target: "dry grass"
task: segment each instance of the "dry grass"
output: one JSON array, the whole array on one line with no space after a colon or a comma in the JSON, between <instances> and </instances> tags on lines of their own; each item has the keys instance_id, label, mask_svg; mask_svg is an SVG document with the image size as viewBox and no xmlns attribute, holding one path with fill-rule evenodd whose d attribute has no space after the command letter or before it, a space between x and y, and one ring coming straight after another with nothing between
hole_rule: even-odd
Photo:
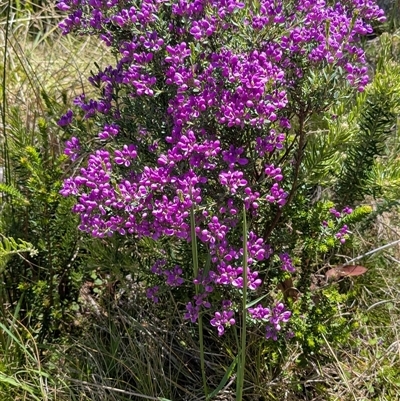
<instances>
[{"instance_id":1,"label":"dry grass","mask_svg":"<svg viewBox=\"0 0 400 401\"><path fill-rule=\"evenodd\" d=\"M12 11L8 22L4 19L0 21L0 59L4 60L4 52L6 52L6 82L5 87L7 103L6 114L10 112L11 108L18 108L19 115L27 123L28 133L32 130L38 116L44 115L45 106L42 93L66 108L71 103L73 98L83 92L90 93L91 88L87 80L91 69L97 69L94 65L95 60L100 66L108 64L111 58L110 53L99 41L92 38L77 38L71 35L62 36L56 25L62 19L57 14L53 4L40 9L37 13L33 14L26 11L22 15ZM5 42L8 29L8 42ZM1 74L3 74L2 67L0 67Z\"/></svg>"}]
</instances>

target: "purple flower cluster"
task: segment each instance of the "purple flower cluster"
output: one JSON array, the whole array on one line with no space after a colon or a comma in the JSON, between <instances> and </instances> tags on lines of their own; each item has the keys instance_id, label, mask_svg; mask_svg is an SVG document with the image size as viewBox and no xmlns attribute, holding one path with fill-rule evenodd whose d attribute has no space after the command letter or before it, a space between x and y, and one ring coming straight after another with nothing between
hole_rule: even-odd
<instances>
[{"instance_id":1,"label":"purple flower cluster","mask_svg":"<svg viewBox=\"0 0 400 401\"><path fill-rule=\"evenodd\" d=\"M166 262L165 260L160 260L155 263L151 269L151 271L155 274L161 276L162 274L165 278L165 284L172 287L176 287L181 285L184 283L184 279L180 276L183 274L183 270L180 266L176 266L171 270L163 270L162 267L165 266Z\"/></svg>"},{"instance_id":2,"label":"purple flower cluster","mask_svg":"<svg viewBox=\"0 0 400 401\"><path fill-rule=\"evenodd\" d=\"M266 329L266 338L269 339L277 340L277 336L282 327L281 324L289 321L292 312L286 310L283 303L279 303L271 309L269 308L265 308L260 304L253 308L248 309L249 313L253 319L260 320L267 322Z\"/></svg>"},{"instance_id":3,"label":"purple flower cluster","mask_svg":"<svg viewBox=\"0 0 400 401\"><path fill-rule=\"evenodd\" d=\"M342 212L337 211L336 208L333 207L329 209L329 211L335 218L339 219L347 215L349 215L353 213L353 209L348 206L347 206L343 208Z\"/></svg>"},{"instance_id":4,"label":"purple flower cluster","mask_svg":"<svg viewBox=\"0 0 400 401\"><path fill-rule=\"evenodd\" d=\"M71 161L75 161L77 158L79 154L80 149L80 143L79 139L75 137L71 137L71 139L67 141L66 141L65 145L64 154L68 156L71 160Z\"/></svg>"},{"instance_id":5,"label":"purple flower cluster","mask_svg":"<svg viewBox=\"0 0 400 401\"><path fill-rule=\"evenodd\" d=\"M146 296L155 303L158 303L159 301L159 299L157 295L159 290L159 287L157 286L153 286L155 287L151 287L146 290Z\"/></svg>"},{"instance_id":6,"label":"purple flower cluster","mask_svg":"<svg viewBox=\"0 0 400 401\"><path fill-rule=\"evenodd\" d=\"M295 272L295 268L293 265L293 263L288 253L283 253L279 255L279 257L282 263L281 269L284 271L290 272L291 273Z\"/></svg>"},{"instance_id":7,"label":"purple flower cluster","mask_svg":"<svg viewBox=\"0 0 400 401\"><path fill-rule=\"evenodd\" d=\"M176 241L191 241L190 214L194 210L196 223L195 232L201 246L210 253L211 266L207 274L193 281L205 290L187 304L185 318L194 322L203 308L211 308L208 296L215 289L243 290L243 251L240 237L242 205L254 220L271 210L270 203L283 207L288 199L282 168L278 166L279 152L285 149L292 118L299 105L290 105L290 100L309 72L334 66L354 86L362 91L367 81L364 53L359 44L359 37L371 33L370 20L383 18L381 10L370 0L348 0L331 5L322 0L284 2L280 0L261 0L257 10L238 0L140 0L133 2L114 0L60 0L57 7L68 14L60 26L64 34L74 32L96 35L115 51L118 61L115 67L109 66L90 78L90 82L102 93L98 99L88 99L82 94L73 103L83 111L85 118L97 118L103 128L96 138L97 147L76 175L65 180L61 192L65 196L75 196L78 202L72 210L80 216L80 229L98 238L117 234L158 239L168 237ZM256 290L262 283L257 270L272 254L271 248L254 229L248 233L248 290ZM278 304L268 316L271 328L266 337L275 338L280 326L291 315ZM175 266L170 270L163 270L160 264L152 272L165 277L167 286L183 285L183 267ZM225 327L234 324L233 310L226 308L215 313L211 323L222 335ZM80 151L78 138L70 138L65 151L73 161ZM281 258L284 270L294 271L289 255L283 254ZM58 121L61 126L70 125L73 115L70 111ZM147 292L148 297L158 302L155 287ZM238 32L248 37L240 43ZM143 110L134 116L132 110ZM159 21L169 15L169 21Z\"/></svg>"},{"instance_id":8,"label":"purple flower cluster","mask_svg":"<svg viewBox=\"0 0 400 401\"><path fill-rule=\"evenodd\" d=\"M346 242L347 235L348 231L348 227L347 225L343 225L343 226L335 235L336 238L339 239L340 243L343 244Z\"/></svg>"},{"instance_id":9,"label":"purple flower cluster","mask_svg":"<svg viewBox=\"0 0 400 401\"><path fill-rule=\"evenodd\" d=\"M59 126L63 127L68 125L72 122L73 116L73 112L72 110L68 110L60 119L57 123Z\"/></svg>"},{"instance_id":10,"label":"purple flower cluster","mask_svg":"<svg viewBox=\"0 0 400 401\"><path fill-rule=\"evenodd\" d=\"M334 207L330 208L329 212L338 220L339 224L342 218L353 213L353 209L348 206L345 206L342 211L342 212L337 211ZM345 243L347 238L348 238L349 228L346 224L344 224L335 235L335 239L336 237L342 245L343 244ZM322 226L326 227L328 223L324 222L323 222Z\"/></svg>"},{"instance_id":11,"label":"purple flower cluster","mask_svg":"<svg viewBox=\"0 0 400 401\"><path fill-rule=\"evenodd\" d=\"M286 203L286 199L288 195L288 193L283 190L283 189L279 187L279 184L275 183L274 183L271 188L270 190L270 194L266 196L267 201L272 203L276 202L280 207L284 206Z\"/></svg>"},{"instance_id":12,"label":"purple flower cluster","mask_svg":"<svg viewBox=\"0 0 400 401\"><path fill-rule=\"evenodd\" d=\"M234 316L234 311L230 309L232 306L232 302L227 300L222 302L223 309L220 313L219 311L215 312L214 317L210 322L212 326L217 328L219 337L223 335L225 331L225 328L234 325L236 322L233 316Z\"/></svg>"},{"instance_id":13,"label":"purple flower cluster","mask_svg":"<svg viewBox=\"0 0 400 401\"><path fill-rule=\"evenodd\" d=\"M281 207L286 204L286 200L289 194L280 187L279 182L283 180L282 170L278 166L277 168L272 164L266 166L265 170L265 174L268 178L274 182L270 188L270 193L266 196L266 200L271 203L277 203Z\"/></svg>"},{"instance_id":14,"label":"purple flower cluster","mask_svg":"<svg viewBox=\"0 0 400 401\"><path fill-rule=\"evenodd\" d=\"M275 151L275 149L279 150L283 149L286 136L284 133L277 134L275 130L271 129L269 135L262 137L256 137L256 146L255 148L258 155L262 158L267 154ZM282 128L289 129L291 128L290 123L285 119L281 119L280 124Z\"/></svg>"},{"instance_id":15,"label":"purple flower cluster","mask_svg":"<svg viewBox=\"0 0 400 401\"><path fill-rule=\"evenodd\" d=\"M210 302L209 302L205 299L207 295L208 294L204 293L203 294L199 294L194 296L192 301L188 302L186 306L186 313L184 314L184 318L191 321L193 323L197 321L199 316L200 311L204 308L209 309L211 306Z\"/></svg>"},{"instance_id":16,"label":"purple flower cluster","mask_svg":"<svg viewBox=\"0 0 400 401\"><path fill-rule=\"evenodd\" d=\"M329 213L333 216L334 220L329 222L325 220L322 223L323 230L325 234L329 234L333 236L340 244L344 244L349 237L349 228L347 225L342 223L346 221L345 217L353 213L353 209L349 206L345 206L340 213L336 208L332 207L329 209Z\"/></svg>"},{"instance_id":17,"label":"purple flower cluster","mask_svg":"<svg viewBox=\"0 0 400 401\"><path fill-rule=\"evenodd\" d=\"M119 132L119 126L116 124L109 124L111 125L106 124L103 129L98 135L99 138L103 140L107 140L108 139L116 136Z\"/></svg>"}]
</instances>

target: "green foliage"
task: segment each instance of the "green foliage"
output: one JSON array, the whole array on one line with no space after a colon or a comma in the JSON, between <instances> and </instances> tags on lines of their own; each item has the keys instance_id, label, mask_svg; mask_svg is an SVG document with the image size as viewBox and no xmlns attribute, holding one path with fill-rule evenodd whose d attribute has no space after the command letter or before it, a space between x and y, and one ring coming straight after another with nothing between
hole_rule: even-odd
<instances>
[{"instance_id":1,"label":"green foliage","mask_svg":"<svg viewBox=\"0 0 400 401\"><path fill-rule=\"evenodd\" d=\"M1 185L3 196L3 206L1 215L3 230L6 237L18 238L21 243L28 242L37 250L36 254L31 253L24 258L9 257L3 268L3 278L8 296L7 302L12 304L24 294L24 316L20 316L24 322L34 328L33 332L43 340L50 333L57 331L68 322L67 315L72 304L76 301L78 288L71 278L71 273L77 265L74 260L78 247L79 237L76 220L70 216L71 202L63 198L59 193L61 180L66 167L65 158L61 153L61 145L57 136L59 132L52 117L51 108L46 116L39 117L29 133L18 118L11 118L8 141L9 171L12 181ZM53 101L53 109L58 107ZM16 116L17 112L15 109L12 115Z\"/></svg>"},{"instance_id":2,"label":"green foliage","mask_svg":"<svg viewBox=\"0 0 400 401\"><path fill-rule=\"evenodd\" d=\"M8 185L4 183L0 183L0 192L4 195L2 196L7 196L13 199L13 201L17 204L28 204L29 202L18 189L11 185Z\"/></svg>"},{"instance_id":3,"label":"green foliage","mask_svg":"<svg viewBox=\"0 0 400 401\"><path fill-rule=\"evenodd\" d=\"M370 172L374 165L375 158L379 156L385 156L386 145L394 134L393 130L398 116L394 112L394 108L400 106L400 85L396 93L387 90L389 86L381 83L379 79L382 75L378 73L372 86L368 88L366 96L361 108L362 110L355 123L358 128L358 132L353 137L341 170L335 191L342 204L352 203L362 200L365 195L373 195L376 197L380 195L375 188L370 186ZM397 69L396 74L389 74L390 82L397 82L400 77L400 69Z\"/></svg>"},{"instance_id":4,"label":"green foliage","mask_svg":"<svg viewBox=\"0 0 400 401\"><path fill-rule=\"evenodd\" d=\"M18 321L18 316L22 302L18 302L16 310L13 316L8 315L7 312L2 311L2 318L9 317L4 323L0 322L0 395L2 400L7 401L26 399L37 401L63 400L65 386L65 385L56 375L54 370L51 372L44 367L42 363L42 358L38 346L29 330Z\"/></svg>"},{"instance_id":5,"label":"green foliage","mask_svg":"<svg viewBox=\"0 0 400 401\"><path fill-rule=\"evenodd\" d=\"M16 15L19 18L28 15L32 13L42 12L49 8L50 3L51 5L51 0L8 0L2 3L2 7L0 10L0 18L4 18L6 15L6 8L9 7L12 14Z\"/></svg>"},{"instance_id":6,"label":"green foliage","mask_svg":"<svg viewBox=\"0 0 400 401\"><path fill-rule=\"evenodd\" d=\"M37 255L37 250L29 243L21 239L16 240L10 236L9 238L2 236L0 244L0 274L3 273L3 269L4 269L10 256L16 254L20 255L26 253L28 253L31 258Z\"/></svg>"},{"instance_id":7,"label":"green foliage","mask_svg":"<svg viewBox=\"0 0 400 401\"><path fill-rule=\"evenodd\" d=\"M314 200L323 196L336 200L340 205L353 204L361 201L367 196L395 198L400 173L398 160L399 148L399 124L398 119L400 103L400 64L396 61L398 36L383 34L376 45L373 62L376 68L373 80L366 88L365 92L352 99L346 99L314 121L316 129L309 132L306 152L303 167L303 175L305 184L310 186L313 192Z\"/></svg>"},{"instance_id":8,"label":"green foliage","mask_svg":"<svg viewBox=\"0 0 400 401\"><path fill-rule=\"evenodd\" d=\"M309 291L301 296L300 300L292 304L293 316L292 324L295 339L300 344L302 352L299 361L302 365L310 363L314 356L322 357L325 346L326 339L334 348L346 343L354 326L350 323L348 318L340 315L340 305L346 304L350 298L349 294L340 293L339 289L335 286L314 291ZM320 364L324 361L320 359Z\"/></svg>"}]
</instances>

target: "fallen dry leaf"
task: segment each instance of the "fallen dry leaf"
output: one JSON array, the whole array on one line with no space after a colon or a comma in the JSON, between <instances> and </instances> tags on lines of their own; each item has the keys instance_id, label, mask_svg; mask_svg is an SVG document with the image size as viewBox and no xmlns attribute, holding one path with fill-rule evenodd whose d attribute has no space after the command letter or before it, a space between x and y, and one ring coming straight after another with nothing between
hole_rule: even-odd
<instances>
[{"instance_id":1,"label":"fallen dry leaf","mask_svg":"<svg viewBox=\"0 0 400 401\"><path fill-rule=\"evenodd\" d=\"M348 277L359 276L367 272L368 269L362 266L358 265L350 265L348 266L342 266L331 269L326 272L325 275L328 280L334 280L339 278L340 277Z\"/></svg>"}]
</instances>

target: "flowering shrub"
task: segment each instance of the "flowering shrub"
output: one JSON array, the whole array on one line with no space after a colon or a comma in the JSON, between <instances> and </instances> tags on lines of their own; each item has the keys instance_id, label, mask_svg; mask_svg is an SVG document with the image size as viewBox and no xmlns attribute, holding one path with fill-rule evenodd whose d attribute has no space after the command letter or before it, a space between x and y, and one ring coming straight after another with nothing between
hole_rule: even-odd
<instances>
[{"instance_id":1,"label":"flowering shrub","mask_svg":"<svg viewBox=\"0 0 400 401\"><path fill-rule=\"evenodd\" d=\"M337 96L339 86L345 83L361 92L369 80L359 37L371 32L370 21L383 19L383 12L370 0L345 0L338 2L318 0L302 1L262 0L258 2L243 2L236 0L62 0L57 6L68 14L60 26L64 33L76 32L85 35L96 35L115 53L117 63L93 74L89 81L100 91L98 99L88 99L83 95L74 101L84 119L94 119L99 129L90 137L73 125L71 109L58 122L74 136L67 142L65 152L79 167L74 175L65 180L61 193L78 199L72 211L80 216L80 230L101 238L116 234L158 240L169 238L171 242L191 242L195 233L200 253L209 256L208 268L191 271L166 260L158 261L150 271L170 287L178 287L189 281L196 285L196 294L186 306L185 318L195 322L203 311L210 309L211 323L221 336L226 328L235 324L235 312L246 281L246 291L260 291L271 254L278 253L284 272L295 272L290 255L283 249L285 244L270 242L279 219L296 194L308 123L312 116L328 110ZM265 307L261 303L248 309L251 318L266 322L266 338L276 339L282 323L289 321L290 313L278 299L275 306ZM242 228L243 212L249 217L246 253L243 247ZM159 302L159 285L147 290L147 296L155 302ZM335 235L340 242L345 242L348 228L344 225Z\"/></svg>"}]
</instances>

